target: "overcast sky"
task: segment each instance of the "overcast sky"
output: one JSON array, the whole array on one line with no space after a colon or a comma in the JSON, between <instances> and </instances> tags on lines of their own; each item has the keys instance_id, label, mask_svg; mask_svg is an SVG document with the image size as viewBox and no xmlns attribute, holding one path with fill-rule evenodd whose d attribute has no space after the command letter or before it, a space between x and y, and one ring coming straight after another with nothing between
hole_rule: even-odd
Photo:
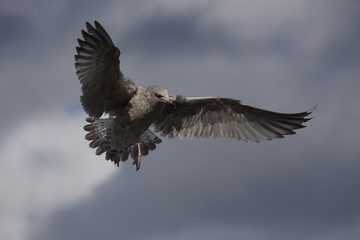
<instances>
[{"instance_id":1,"label":"overcast sky","mask_svg":"<svg viewBox=\"0 0 360 240\"><path fill-rule=\"evenodd\" d=\"M360 239L360 93L360 3L356 0L232 0L166 1L162 0L46 1L0 0L0 192L0 239L9 240L108 239L147 240L223 239L276 240L300 239L319 240ZM76 42L86 21L98 20L107 30L121 51L121 66L123 73L141 85L166 85L172 95L181 94L188 96L220 96L240 99L246 104L281 112L294 112L305 111L318 104L318 108L312 115L313 119L298 134L269 142L248 143L226 140L186 140L164 139L157 149L144 158L140 171L136 172L130 162L122 163L119 169L104 160L104 156L96 156L84 138L85 115L79 103L80 85L75 74L74 61Z\"/></svg>"}]
</instances>

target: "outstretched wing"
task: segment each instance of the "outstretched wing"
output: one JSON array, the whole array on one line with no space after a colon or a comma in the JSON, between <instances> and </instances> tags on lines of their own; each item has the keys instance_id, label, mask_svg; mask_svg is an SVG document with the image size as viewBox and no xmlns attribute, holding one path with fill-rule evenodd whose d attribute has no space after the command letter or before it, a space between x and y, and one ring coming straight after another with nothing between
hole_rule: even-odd
<instances>
[{"instance_id":1,"label":"outstretched wing","mask_svg":"<svg viewBox=\"0 0 360 240\"><path fill-rule=\"evenodd\" d=\"M134 83L124 77L119 68L119 59L120 53L119 49L115 47L110 37L101 25L95 21L95 27L86 22L87 32L83 30L82 31L83 40L78 39L79 46L76 47L77 53L75 56L75 66L77 71L77 75L82 85L82 90L81 103L86 113L95 118L99 118L103 113L108 111L121 104L126 104L136 91L136 87Z\"/></svg>"},{"instance_id":2,"label":"outstretched wing","mask_svg":"<svg viewBox=\"0 0 360 240\"><path fill-rule=\"evenodd\" d=\"M206 138L212 136L215 138L226 138L246 141L252 141L271 140L274 138L282 138L286 135L295 134L293 130L306 127L302 124L311 118L306 118L313 110L297 113L288 114L269 111L241 104L239 100L227 98L213 97L189 97L177 96L173 102L173 106L169 105L162 115L154 124L156 131L161 131L163 136L183 138Z\"/></svg>"}]
</instances>

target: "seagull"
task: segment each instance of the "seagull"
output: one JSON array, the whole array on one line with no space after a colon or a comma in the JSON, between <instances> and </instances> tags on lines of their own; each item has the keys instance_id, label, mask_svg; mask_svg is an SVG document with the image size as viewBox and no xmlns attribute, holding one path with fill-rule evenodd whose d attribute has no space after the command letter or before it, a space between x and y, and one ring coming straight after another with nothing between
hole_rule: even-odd
<instances>
[{"instance_id":1,"label":"seagull","mask_svg":"<svg viewBox=\"0 0 360 240\"><path fill-rule=\"evenodd\" d=\"M251 141L259 142L276 138L282 138L286 135L295 134L294 130L306 127L302 124L311 119L306 117L316 109L316 107L304 112L294 113L280 113L257 108L244 104L239 100L221 97L186 97L181 95L169 96L168 89L163 86L137 86L133 80L124 76L120 69L120 51L114 44L110 36L96 20L93 25L86 21L86 30L81 31L83 39L78 39L78 44L76 48L75 63L76 73L81 84L82 94L80 98L83 109L90 116L85 120L89 123L83 129L88 132L84 138L90 141L89 147L96 149L97 156L105 153L105 159L109 160L118 166L121 161L125 161L131 156L134 166L139 170L142 156L146 156L162 141L150 128L159 133L164 137L175 138L200 138L233 139L246 142ZM105 117L101 118L105 113Z\"/></svg>"}]
</instances>

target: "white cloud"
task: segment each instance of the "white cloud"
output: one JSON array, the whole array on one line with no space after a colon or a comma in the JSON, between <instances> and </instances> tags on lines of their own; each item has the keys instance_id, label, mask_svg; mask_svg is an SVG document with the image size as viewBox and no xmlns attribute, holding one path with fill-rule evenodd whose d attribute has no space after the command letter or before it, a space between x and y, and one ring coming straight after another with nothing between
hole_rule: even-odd
<instances>
[{"instance_id":1,"label":"white cloud","mask_svg":"<svg viewBox=\"0 0 360 240\"><path fill-rule=\"evenodd\" d=\"M48 113L48 116L37 116L24 122L7 136L3 138L0 147L0 173L1 177L0 186L2 197L0 204L0 233L10 239L22 239L42 224L53 210L76 202L90 194L94 187L118 170L109 163L105 163L101 157L96 158L93 151L89 149L84 139L84 134L82 127L84 123L83 115L79 114L70 116L63 113Z\"/></svg>"}]
</instances>

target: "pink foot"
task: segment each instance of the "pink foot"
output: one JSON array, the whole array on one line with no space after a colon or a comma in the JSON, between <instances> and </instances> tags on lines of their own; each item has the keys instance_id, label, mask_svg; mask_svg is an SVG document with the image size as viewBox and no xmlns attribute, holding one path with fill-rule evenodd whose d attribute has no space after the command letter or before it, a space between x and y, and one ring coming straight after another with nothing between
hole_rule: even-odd
<instances>
[{"instance_id":1,"label":"pink foot","mask_svg":"<svg viewBox=\"0 0 360 240\"><path fill-rule=\"evenodd\" d=\"M136 167L136 171L138 171L140 168L141 162L141 158L142 156L140 148L140 144L138 142L137 147L137 155L135 159L134 160L133 165L137 166Z\"/></svg>"}]
</instances>

